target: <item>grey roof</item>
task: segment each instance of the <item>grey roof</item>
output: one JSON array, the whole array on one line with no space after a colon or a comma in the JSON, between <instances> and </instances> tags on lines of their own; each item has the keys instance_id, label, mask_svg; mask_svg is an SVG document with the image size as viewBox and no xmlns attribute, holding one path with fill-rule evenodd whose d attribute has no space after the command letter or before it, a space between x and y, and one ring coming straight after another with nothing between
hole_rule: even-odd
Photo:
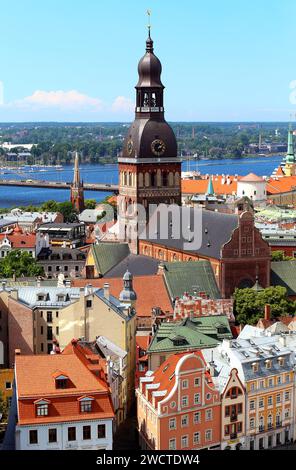
<instances>
[{"instance_id":1,"label":"grey roof","mask_svg":"<svg viewBox=\"0 0 296 470\"><path fill-rule=\"evenodd\" d=\"M280 261L271 263L271 285L276 286L281 286L286 288L289 296L296 296L296 260L290 260L288 261Z\"/></svg>"},{"instance_id":2,"label":"grey roof","mask_svg":"<svg viewBox=\"0 0 296 470\"><path fill-rule=\"evenodd\" d=\"M96 339L96 344L102 353L103 353L106 359L109 355L113 360L115 355L123 359L127 356L127 352L121 348L114 344L114 343L104 336L98 336Z\"/></svg>"},{"instance_id":3,"label":"grey roof","mask_svg":"<svg viewBox=\"0 0 296 470\"><path fill-rule=\"evenodd\" d=\"M129 254L105 274L108 278L119 277L123 277L127 269L130 271L133 276L137 276L152 275L157 273L158 269L159 261L153 258L143 255L139 255Z\"/></svg>"},{"instance_id":4,"label":"grey roof","mask_svg":"<svg viewBox=\"0 0 296 470\"><path fill-rule=\"evenodd\" d=\"M80 288L52 287L48 286L38 287L27 286L18 288L18 299L25 304L32 308L36 307L57 306L66 306L80 298ZM63 295L67 296L68 300L62 301L58 300L58 295ZM45 294L46 296L46 300L38 301L38 295Z\"/></svg>"},{"instance_id":5,"label":"grey roof","mask_svg":"<svg viewBox=\"0 0 296 470\"><path fill-rule=\"evenodd\" d=\"M135 310L131 309L129 316L124 313L124 308L125 310L126 306L121 304L121 302L115 297L110 294L108 299L105 297L103 288L102 288L95 291L94 294L99 298L115 312L122 318L127 321L131 319L135 314Z\"/></svg>"},{"instance_id":6,"label":"grey roof","mask_svg":"<svg viewBox=\"0 0 296 470\"><path fill-rule=\"evenodd\" d=\"M183 251L197 253L203 256L220 259L221 255L221 249L231 238L233 232L238 226L238 215L222 213L203 209L196 208L180 207L183 216L179 217L180 223L180 236L174 238L174 232L179 222L176 223L174 227L171 226L172 220L172 216L169 212L168 222L169 220L168 235L163 239L158 223L154 219L149 222L149 230L148 237L145 232L140 236L141 240L146 238L155 244L161 245ZM189 239L185 236L188 231L187 226L190 226L190 231L194 229L194 238L200 236L201 242L201 246L195 250L193 243L193 248L184 249L184 244L190 244Z\"/></svg>"}]
</instances>

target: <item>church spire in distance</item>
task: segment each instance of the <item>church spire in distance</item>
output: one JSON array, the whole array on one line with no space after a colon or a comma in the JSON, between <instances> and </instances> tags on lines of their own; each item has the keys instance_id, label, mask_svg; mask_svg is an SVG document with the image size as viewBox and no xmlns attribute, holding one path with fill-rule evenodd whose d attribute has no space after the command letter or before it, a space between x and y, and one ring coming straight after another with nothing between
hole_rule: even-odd
<instances>
[{"instance_id":1,"label":"church spire in distance","mask_svg":"<svg viewBox=\"0 0 296 470\"><path fill-rule=\"evenodd\" d=\"M84 210L84 194L83 183L80 179L79 159L79 155L77 151L75 153L74 166L74 170L73 183L71 184L70 195L70 200L76 210L80 213Z\"/></svg>"}]
</instances>

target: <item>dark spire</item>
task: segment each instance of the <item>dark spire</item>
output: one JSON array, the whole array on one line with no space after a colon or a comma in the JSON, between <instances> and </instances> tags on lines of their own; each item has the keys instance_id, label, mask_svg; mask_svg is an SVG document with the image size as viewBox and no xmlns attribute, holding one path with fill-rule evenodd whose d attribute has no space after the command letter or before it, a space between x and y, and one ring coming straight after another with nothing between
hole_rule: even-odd
<instances>
[{"instance_id":1,"label":"dark spire","mask_svg":"<svg viewBox=\"0 0 296 470\"><path fill-rule=\"evenodd\" d=\"M151 27L150 20L151 11L149 10L147 10L148 20L148 37L146 41L146 52L152 52L153 54L153 40L151 38L151 34L150 36L151 31Z\"/></svg>"}]
</instances>

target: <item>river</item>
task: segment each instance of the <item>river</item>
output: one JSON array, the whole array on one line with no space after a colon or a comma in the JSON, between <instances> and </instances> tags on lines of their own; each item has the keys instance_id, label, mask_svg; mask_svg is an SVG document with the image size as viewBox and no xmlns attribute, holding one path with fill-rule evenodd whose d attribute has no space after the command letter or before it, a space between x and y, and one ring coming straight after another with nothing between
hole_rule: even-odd
<instances>
[{"instance_id":1,"label":"river","mask_svg":"<svg viewBox=\"0 0 296 470\"><path fill-rule=\"evenodd\" d=\"M197 162L190 162L189 166L187 162L183 162L182 167L183 171L198 169L202 174L235 174L244 175L253 172L261 176L270 175L282 160L282 156L274 156L272 157L262 157L238 159L208 160L204 160ZM69 190L32 188L24 187L0 187L0 207L15 207L23 205L38 205L50 199L60 202L69 200ZM17 174L15 170L11 171L5 170L4 174L0 175L1 179L33 179L66 182L72 181L73 177L73 165L66 165L61 171L55 168L27 167ZM97 164L81 164L80 168L81 176L84 182L91 183L97 182L115 184L118 182L118 169L117 164L109 164L105 165ZM100 201L111 193L99 192L85 191L85 198Z\"/></svg>"}]
</instances>

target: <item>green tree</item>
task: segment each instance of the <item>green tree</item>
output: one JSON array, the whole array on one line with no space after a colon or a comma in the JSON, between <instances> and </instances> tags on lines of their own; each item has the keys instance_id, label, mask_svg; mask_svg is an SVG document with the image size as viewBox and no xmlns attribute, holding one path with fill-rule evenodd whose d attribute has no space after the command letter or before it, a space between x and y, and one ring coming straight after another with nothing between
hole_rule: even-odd
<instances>
[{"instance_id":1,"label":"green tree","mask_svg":"<svg viewBox=\"0 0 296 470\"><path fill-rule=\"evenodd\" d=\"M97 204L96 200L94 199L86 199L85 202L85 209L95 209L95 208Z\"/></svg>"},{"instance_id":2,"label":"green tree","mask_svg":"<svg viewBox=\"0 0 296 470\"><path fill-rule=\"evenodd\" d=\"M64 222L68 222L70 223L75 222L79 219L77 217L78 213L71 202L67 201L56 204L58 205L57 206L57 211L61 213L62 214L64 218Z\"/></svg>"},{"instance_id":3,"label":"green tree","mask_svg":"<svg viewBox=\"0 0 296 470\"><path fill-rule=\"evenodd\" d=\"M50 200L45 202L41 205L41 210L47 212L57 212L58 210L58 203L54 200Z\"/></svg>"},{"instance_id":4,"label":"green tree","mask_svg":"<svg viewBox=\"0 0 296 470\"><path fill-rule=\"evenodd\" d=\"M43 274L43 268L37 264L37 261L27 252L23 252L20 250L9 251L8 255L0 260L0 276L3 278L11 278L15 275L17 277L21 277L23 276L28 277L32 277L39 276Z\"/></svg>"},{"instance_id":5,"label":"green tree","mask_svg":"<svg viewBox=\"0 0 296 470\"><path fill-rule=\"evenodd\" d=\"M280 250L277 250L272 252L272 261L276 261L274 262L280 261L284 261L291 260L295 259L293 257L285 256L284 251Z\"/></svg>"},{"instance_id":6,"label":"green tree","mask_svg":"<svg viewBox=\"0 0 296 470\"><path fill-rule=\"evenodd\" d=\"M296 306L294 301L290 300L287 296L287 289L281 286L274 287L269 287L258 292L250 288L242 289L236 289L234 293L234 308L237 322L240 324L249 324L253 325L257 323L260 318L264 317L264 308L267 303L271 306L271 314L273 318L290 314L295 314Z\"/></svg>"}]
</instances>

